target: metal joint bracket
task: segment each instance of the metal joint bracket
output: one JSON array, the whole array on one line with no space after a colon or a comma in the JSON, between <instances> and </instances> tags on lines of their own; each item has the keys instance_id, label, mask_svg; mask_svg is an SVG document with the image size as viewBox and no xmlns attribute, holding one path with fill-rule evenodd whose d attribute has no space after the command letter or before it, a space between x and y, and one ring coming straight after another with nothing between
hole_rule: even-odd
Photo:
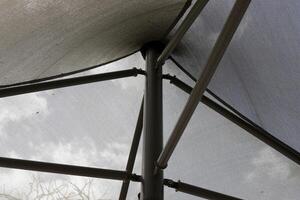
<instances>
[{"instance_id":1,"label":"metal joint bracket","mask_svg":"<svg viewBox=\"0 0 300 200\"><path fill-rule=\"evenodd\" d=\"M176 189L176 191L177 193L178 183L170 179L164 179L164 185L169 187L172 188Z\"/></svg>"},{"instance_id":2,"label":"metal joint bracket","mask_svg":"<svg viewBox=\"0 0 300 200\"><path fill-rule=\"evenodd\" d=\"M134 182L142 182L142 177L140 175L134 174L129 174L129 176L128 180L130 180Z\"/></svg>"}]
</instances>

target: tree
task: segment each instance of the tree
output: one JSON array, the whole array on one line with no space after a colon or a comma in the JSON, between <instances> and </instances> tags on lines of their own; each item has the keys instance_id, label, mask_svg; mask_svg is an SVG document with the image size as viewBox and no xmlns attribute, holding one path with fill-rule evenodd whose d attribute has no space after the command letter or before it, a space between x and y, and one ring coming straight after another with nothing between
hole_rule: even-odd
<instances>
[{"instance_id":1,"label":"tree","mask_svg":"<svg viewBox=\"0 0 300 200\"><path fill-rule=\"evenodd\" d=\"M83 185L84 186L79 186L69 181L60 181L56 180L48 181L42 181L39 176L32 176L32 179L29 183L29 190L25 192L21 192L17 190L13 191L7 191L3 187L0 192L0 199L3 200L104 200L100 197L96 197L94 192L93 181L92 179L88 179ZM102 197L105 195L104 193Z\"/></svg>"}]
</instances>

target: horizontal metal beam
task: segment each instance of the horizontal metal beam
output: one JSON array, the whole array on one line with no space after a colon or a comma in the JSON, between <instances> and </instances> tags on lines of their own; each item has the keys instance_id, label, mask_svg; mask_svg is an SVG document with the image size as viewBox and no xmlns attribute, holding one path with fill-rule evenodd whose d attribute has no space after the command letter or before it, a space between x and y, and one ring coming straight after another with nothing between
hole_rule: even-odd
<instances>
[{"instance_id":1,"label":"horizontal metal beam","mask_svg":"<svg viewBox=\"0 0 300 200\"><path fill-rule=\"evenodd\" d=\"M87 167L70 165L51 163L34 161L17 159L0 157L0 167L19 169L43 172L62 174L68 175L83 176L88 177L108 179L119 180L125 180L140 181L140 176L128 173L124 171L105 169Z\"/></svg>"},{"instance_id":2,"label":"horizontal metal beam","mask_svg":"<svg viewBox=\"0 0 300 200\"><path fill-rule=\"evenodd\" d=\"M178 191L192 195L210 200L242 200L242 199L231 196L217 192L210 190L202 188L195 186L182 182L178 181L179 182L174 182L174 181L169 179L165 179L164 181L164 185L176 189L176 191Z\"/></svg>"},{"instance_id":3,"label":"horizontal metal beam","mask_svg":"<svg viewBox=\"0 0 300 200\"><path fill-rule=\"evenodd\" d=\"M144 100L143 98L142 103L140 109L136 126L130 151L127 163L126 170L127 173L132 174L133 169L137 153L140 140L143 128L143 120ZM123 181L120 194L119 196L119 200L126 200L127 195L130 182L128 179Z\"/></svg>"},{"instance_id":4,"label":"horizontal metal beam","mask_svg":"<svg viewBox=\"0 0 300 200\"><path fill-rule=\"evenodd\" d=\"M2 89L0 89L0 98L18 95L35 92L38 92L47 90L73 86L84 84L115 79L123 78L132 76L136 76L139 74L145 74L145 71L144 71L140 69L134 68L132 69L119 71L100 74L84 76L80 77L71 78L44 82L25 85L10 87Z\"/></svg>"},{"instance_id":5,"label":"horizontal metal beam","mask_svg":"<svg viewBox=\"0 0 300 200\"><path fill-rule=\"evenodd\" d=\"M197 1L193 6L190 11L185 18L178 28L175 32L175 33L162 52L157 61L157 66L162 66L165 61L169 56L174 49L181 40L186 32L190 27L196 19L201 12L205 6L207 4L208 0L197 0Z\"/></svg>"},{"instance_id":6,"label":"horizontal metal beam","mask_svg":"<svg viewBox=\"0 0 300 200\"><path fill-rule=\"evenodd\" d=\"M299 165L300 165L300 153L295 150L275 137L273 135L257 125L252 121L250 119L244 120L245 117L241 118L212 100L207 97L205 95L201 98L201 102L221 115L237 125L242 128L255 137L262 141L276 150ZM191 93L192 89L192 87L191 87L185 83L174 76L167 75L163 75L163 78L166 79L170 80L170 82L187 93Z\"/></svg>"},{"instance_id":7,"label":"horizontal metal beam","mask_svg":"<svg viewBox=\"0 0 300 200\"><path fill-rule=\"evenodd\" d=\"M237 0L233 7L219 36L216 42L205 66L202 72L200 77L197 81L185 106L173 130L159 158L157 162L157 168L166 168L168 162L184 131L195 110L207 87L213 75L227 48L245 13L249 5L251 0Z\"/></svg>"}]
</instances>

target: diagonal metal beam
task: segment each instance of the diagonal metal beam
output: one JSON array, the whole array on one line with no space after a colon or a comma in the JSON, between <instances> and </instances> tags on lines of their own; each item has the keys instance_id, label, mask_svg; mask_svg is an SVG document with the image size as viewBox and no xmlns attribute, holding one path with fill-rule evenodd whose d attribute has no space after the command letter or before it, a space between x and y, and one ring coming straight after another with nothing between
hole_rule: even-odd
<instances>
[{"instance_id":1,"label":"diagonal metal beam","mask_svg":"<svg viewBox=\"0 0 300 200\"><path fill-rule=\"evenodd\" d=\"M125 180L140 181L140 176L136 175L123 171L114 170L108 169L104 169L87 167L70 165L51 163L26 160L17 159L0 157L0 167L19 169L43 172L62 174L68 175L72 175L90 177L107 179L120 180Z\"/></svg>"},{"instance_id":2,"label":"diagonal metal beam","mask_svg":"<svg viewBox=\"0 0 300 200\"><path fill-rule=\"evenodd\" d=\"M167 163L171 156L188 123L192 116L197 106L203 95L203 94L209 83L230 42L242 19L249 5L251 0L236 0L236 1L222 30L211 53L205 66L203 71L194 88L172 132L157 162L157 168L167 168Z\"/></svg>"},{"instance_id":3,"label":"diagonal metal beam","mask_svg":"<svg viewBox=\"0 0 300 200\"><path fill-rule=\"evenodd\" d=\"M140 140L143 128L143 116L144 104L144 100L143 98L142 103L140 109L136 126L135 130L131 147L127 163L126 170L127 173L132 174L133 169L137 153ZM123 181L119 198L119 200L125 200L127 196L130 181L128 178L127 180L123 180Z\"/></svg>"},{"instance_id":4,"label":"diagonal metal beam","mask_svg":"<svg viewBox=\"0 0 300 200\"><path fill-rule=\"evenodd\" d=\"M262 141L276 150L299 165L300 165L300 153L296 150L291 147L275 137L270 133L258 125L250 119L237 110L232 106L218 96L213 92L207 88L206 92L216 99L216 100L224 106L221 106L217 103L205 96L202 97L201 101L206 105L220 114L229 120L245 130L252 135L258 139ZM167 75L163 75L164 78L170 80L170 82L190 94L193 88L186 84L177 78L173 76ZM169 58L179 67L180 71L181 70L188 76L195 81L197 80L187 71L172 57Z\"/></svg>"},{"instance_id":5,"label":"diagonal metal beam","mask_svg":"<svg viewBox=\"0 0 300 200\"><path fill-rule=\"evenodd\" d=\"M104 81L115 79L123 78L133 76L138 76L136 75L141 74L145 75L144 71L140 69L133 68L133 69L119 71L100 74L86 76L71 78L45 82L19 86L10 87L2 89L0 89L0 98L19 95L29 93L43 91L47 90L60 88L90 83Z\"/></svg>"},{"instance_id":6,"label":"diagonal metal beam","mask_svg":"<svg viewBox=\"0 0 300 200\"><path fill-rule=\"evenodd\" d=\"M188 14L178 28L175 33L162 52L157 61L157 66L162 66L162 65L169 56L174 49L181 40L182 39L184 35L196 19L203 9L208 2L210 0L197 0L197 1L193 6Z\"/></svg>"},{"instance_id":7,"label":"diagonal metal beam","mask_svg":"<svg viewBox=\"0 0 300 200\"><path fill-rule=\"evenodd\" d=\"M204 95L203 96L200 101L210 108L217 112L249 133L260 140L279 152L299 165L300 165L300 153L286 144L275 137L270 133L265 130L244 116L244 117L237 115L220 105ZM163 75L163 78L170 80L170 83L173 84L187 93L191 93L193 87L191 87L182 81L177 78L173 76L167 75Z\"/></svg>"},{"instance_id":8,"label":"diagonal metal beam","mask_svg":"<svg viewBox=\"0 0 300 200\"><path fill-rule=\"evenodd\" d=\"M176 189L176 191L178 191L192 195L206 199L211 200L242 200L242 199L224 194L210 190L202 188L192 185L183 182L177 181L179 182L174 182L174 181L169 179L165 179L164 181L164 185L168 186L168 187Z\"/></svg>"}]
</instances>

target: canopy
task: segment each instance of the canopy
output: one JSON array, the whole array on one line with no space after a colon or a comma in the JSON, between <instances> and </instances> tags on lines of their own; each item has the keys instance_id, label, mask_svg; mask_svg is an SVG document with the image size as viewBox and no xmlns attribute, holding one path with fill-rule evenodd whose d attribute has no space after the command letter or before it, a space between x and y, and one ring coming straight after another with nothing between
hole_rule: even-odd
<instances>
[{"instance_id":1,"label":"canopy","mask_svg":"<svg viewBox=\"0 0 300 200\"><path fill-rule=\"evenodd\" d=\"M296 0L285 1L233 0L224 1L210 0L100 0L45 0L2 0L0 4L0 183L0 198L9 199L54 198L73 199L136 199L137 194L143 200L184 199L198 198L211 199L297 199L299 195L300 175L300 61L298 57L300 50L300 3ZM1 167L37 171L32 181L29 173L5 169ZM179 194L166 188L171 188L183 193ZM96 178L95 185L92 180L81 177ZM43 175L39 172L53 173Z\"/></svg>"},{"instance_id":2,"label":"canopy","mask_svg":"<svg viewBox=\"0 0 300 200\"><path fill-rule=\"evenodd\" d=\"M49 0L43 1L21 0L5 0L0 2L0 13L1 17L0 24L1 29L0 34L0 75L0 86L16 84L17 83L52 77L56 77L92 68L116 60L133 53L140 49L144 44L150 41L162 39L169 31L176 22L177 18L184 7L186 0L169 0L157 1L153 0L139 1L110 0L104 1L95 0L87 1L79 0L55 1Z\"/></svg>"},{"instance_id":3,"label":"canopy","mask_svg":"<svg viewBox=\"0 0 300 200\"><path fill-rule=\"evenodd\" d=\"M296 0L292 0L287 2L279 0L271 0L265 1L253 0L220 64L217 71L208 87L220 97L242 113L283 141L299 151L300 151L300 114L300 67L299 53L300 51L300 24L298 19L300 18L300 2ZM173 54L174 59L180 63L193 77L198 78L203 68L212 47L224 23L234 1L220 2L216 0L211 0L186 34L180 44L176 49Z\"/></svg>"}]
</instances>

